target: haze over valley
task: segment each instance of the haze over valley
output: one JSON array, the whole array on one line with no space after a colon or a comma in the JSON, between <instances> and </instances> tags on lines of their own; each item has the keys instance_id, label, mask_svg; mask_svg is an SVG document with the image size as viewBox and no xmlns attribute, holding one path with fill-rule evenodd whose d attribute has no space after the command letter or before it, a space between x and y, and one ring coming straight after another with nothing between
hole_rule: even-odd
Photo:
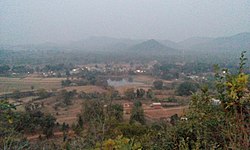
<instances>
[{"instance_id":1,"label":"haze over valley","mask_svg":"<svg viewBox=\"0 0 250 150\"><path fill-rule=\"evenodd\" d=\"M246 0L238 1L230 0L226 1L174 0L165 1L161 0L101 0L76 0L72 1L62 0L24 0L1 0L0 5L0 149L7 150L20 149L53 150L70 149L107 150L129 150L216 149L237 149L241 150L250 149L250 86L249 82L250 64L250 2Z\"/></svg>"}]
</instances>

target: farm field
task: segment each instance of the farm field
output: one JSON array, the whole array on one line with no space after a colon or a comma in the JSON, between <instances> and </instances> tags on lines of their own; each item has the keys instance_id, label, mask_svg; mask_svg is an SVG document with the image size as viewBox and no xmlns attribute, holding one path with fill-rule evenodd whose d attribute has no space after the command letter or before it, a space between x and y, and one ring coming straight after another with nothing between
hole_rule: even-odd
<instances>
[{"instance_id":1,"label":"farm field","mask_svg":"<svg viewBox=\"0 0 250 150\"><path fill-rule=\"evenodd\" d=\"M39 89L43 88L47 90L56 89L57 89L61 87L61 80L65 79L63 78L35 78L31 77L23 78L16 78L0 77L0 94L3 93L13 92L15 90L19 90L21 91L30 90L33 85L35 89Z\"/></svg>"},{"instance_id":2,"label":"farm field","mask_svg":"<svg viewBox=\"0 0 250 150\"><path fill-rule=\"evenodd\" d=\"M81 112L84 100L82 99L75 99L72 101L72 105L70 105L64 108L60 107L57 109L53 108L58 102L55 97L52 97L47 99L43 100L44 106L45 106L42 111L46 113L49 113L56 117L57 121L57 122L62 123L64 122L70 125L72 125L77 119L77 115ZM189 106L182 106L167 108L153 109L155 108L150 107L151 101L146 101L143 103L143 107L145 114L145 116L151 120L159 120L162 118L168 118L172 116L173 115L178 114L178 116L182 116L187 110ZM127 100L118 100L113 103L118 104L124 105L124 103L132 103L131 101ZM125 114L124 112L124 120L129 122L130 114Z\"/></svg>"},{"instance_id":3,"label":"farm field","mask_svg":"<svg viewBox=\"0 0 250 150\"><path fill-rule=\"evenodd\" d=\"M149 85L153 85L152 84L155 79L154 77L145 75L138 75L134 76L134 77L133 81L138 82L144 83Z\"/></svg>"},{"instance_id":4,"label":"farm field","mask_svg":"<svg viewBox=\"0 0 250 150\"><path fill-rule=\"evenodd\" d=\"M158 109L144 108L145 116L149 118L158 120L162 118L168 118L176 114L178 114L178 116L182 116L188 108L188 106L182 106L180 107L164 108Z\"/></svg>"},{"instance_id":5,"label":"farm field","mask_svg":"<svg viewBox=\"0 0 250 150\"><path fill-rule=\"evenodd\" d=\"M72 86L62 87L60 82L66 78L43 78L36 76L29 76L25 78L14 78L0 77L0 94L12 92L15 90L26 91L31 90L31 86L34 86L34 90L40 89L44 89L50 92L54 92L55 95L44 99L34 100L38 96L33 96L25 97L17 99L14 98L9 100L11 103L16 105L16 112L26 112L26 106L34 106L44 114L50 114L55 117L57 123L61 124L65 123L71 126L77 122L78 116L82 111L83 104L86 99L81 99L76 95L72 100L70 105L63 104L63 100L60 96L60 91L64 89L68 91L76 90L78 94L82 92L89 93L96 93L94 92L103 93L110 91L102 86L93 85L77 86ZM133 82L129 84L122 84L118 86L114 86L114 89L118 91L123 98L124 99L112 101L115 104L119 104L123 106L127 103L131 104L130 110L132 109L133 101L127 99L124 92L130 88L139 89L143 89L146 91L152 88L156 99L162 100L166 100L169 98L174 97L179 100L177 101L181 105L175 106L156 108L154 108L150 105L155 101L151 99L142 99L142 107L144 110L145 117L148 123L168 119L173 115L183 116L188 108L187 104L183 104L179 102L186 101L186 98L179 96L181 97L175 95L175 90L171 89L166 89L158 90L154 89L153 81L158 80L153 77L145 75L134 75L133 78ZM127 113L127 112L124 108L123 117L123 121L129 124L131 112ZM39 134L35 134L27 135L27 137L30 141L39 139ZM63 132L56 130L55 129L53 138L61 137L63 136ZM165 86L171 87L171 85L174 81L162 80ZM72 129L69 131L73 133Z\"/></svg>"},{"instance_id":6,"label":"farm field","mask_svg":"<svg viewBox=\"0 0 250 150\"><path fill-rule=\"evenodd\" d=\"M84 101L80 99L76 99L72 100L72 105L70 105L66 107L62 108L63 107L57 107L59 108L55 109L55 106L58 102L55 97L53 97L43 100L44 106L45 106L42 110L43 112L52 114L57 120L57 122L62 123L64 122L70 125L76 121L77 119L77 115L81 112L82 106L82 102Z\"/></svg>"},{"instance_id":7,"label":"farm field","mask_svg":"<svg viewBox=\"0 0 250 150\"><path fill-rule=\"evenodd\" d=\"M114 88L118 91L120 92L118 93L124 94L125 91L130 88L139 89L140 88L145 90L150 89L151 86L143 84L136 84L138 85L134 84L129 85L121 86Z\"/></svg>"},{"instance_id":8,"label":"farm field","mask_svg":"<svg viewBox=\"0 0 250 150\"><path fill-rule=\"evenodd\" d=\"M77 90L75 91L80 92L82 91L88 93L98 92L101 93L106 92L106 90L99 86L89 85L85 85L87 86L75 86L67 87L63 88L66 89L68 91Z\"/></svg>"}]
</instances>

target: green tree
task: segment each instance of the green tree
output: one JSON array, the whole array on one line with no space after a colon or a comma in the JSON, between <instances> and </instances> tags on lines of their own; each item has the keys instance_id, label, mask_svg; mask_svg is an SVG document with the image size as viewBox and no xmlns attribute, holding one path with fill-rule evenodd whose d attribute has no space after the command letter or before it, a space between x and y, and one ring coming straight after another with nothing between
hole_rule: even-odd
<instances>
[{"instance_id":1,"label":"green tree","mask_svg":"<svg viewBox=\"0 0 250 150\"><path fill-rule=\"evenodd\" d=\"M67 79L66 80L62 80L61 83L62 87L71 86L69 85L73 82L71 80Z\"/></svg>"},{"instance_id":2,"label":"green tree","mask_svg":"<svg viewBox=\"0 0 250 150\"><path fill-rule=\"evenodd\" d=\"M92 147L98 142L102 144L103 143L106 132L107 124L107 117L104 110L104 103L99 100L86 100L83 105L82 112L82 114L81 112L84 122L85 123L86 123L88 127L86 130L87 130L88 139L86 142L89 147Z\"/></svg>"},{"instance_id":3,"label":"green tree","mask_svg":"<svg viewBox=\"0 0 250 150\"><path fill-rule=\"evenodd\" d=\"M216 91L211 94L208 92L209 90L206 86L201 88L201 92L195 93L192 97L187 114L186 113L187 120L183 122L184 121L177 121L176 125L176 129L174 132L176 138L171 140L178 142L178 149L184 148L193 149L249 149L250 145L250 124L249 126L250 118L250 110L249 112L250 104L248 90L248 76L243 72L244 68L243 67L246 60L243 52L240 59L239 72L235 74L230 73L230 71L226 69L219 69L218 66L215 67L216 71L215 75L216 79L215 86L216 84ZM214 100L222 102L220 104L216 104L213 102Z\"/></svg>"},{"instance_id":4,"label":"green tree","mask_svg":"<svg viewBox=\"0 0 250 150\"><path fill-rule=\"evenodd\" d=\"M38 95L40 99L44 99L49 97L50 95L50 93L44 89L38 89L37 91L37 95Z\"/></svg>"},{"instance_id":5,"label":"green tree","mask_svg":"<svg viewBox=\"0 0 250 150\"><path fill-rule=\"evenodd\" d=\"M136 101L135 103L134 101L134 105L132 109L130 119L130 123L138 122L142 124L145 124L146 123L144 115L144 111L142 107L142 103L140 101Z\"/></svg>"},{"instance_id":6,"label":"green tree","mask_svg":"<svg viewBox=\"0 0 250 150\"><path fill-rule=\"evenodd\" d=\"M143 98L143 97L145 94L145 90L143 89L137 89L136 92L136 97L139 98Z\"/></svg>"},{"instance_id":7,"label":"green tree","mask_svg":"<svg viewBox=\"0 0 250 150\"><path fill-rule=\"evenodd\" d=\"M83 120L81 115L79 115L78 118L78 124L80 128L83 128Z\"/></svg>"},{"instance_id":8,"label":"green tree","mask_svg":"<svg viewBox=\"0 0 250 150\"><path fill-rule=\"evenodd\" d=\"M187 81L182 83L178 86L176 93L177 92L178 95L183 96L188 96L197 91L198 87L198 84L191 82Z\"/></svg>"},{"instance_id":9,"label":"green tree","mask_svg":"<svg viewBox=\"0 0 250 150\"><path fill-rule=\"evenodd\" d=\"M48 138L52 136L53 134L53 132L55 125L56 118L51 115L47 115L41 123L43 134L45 134L46 138Z\"/></svg>"},{"instance_id":10,"label":"green tree","mask_svg":"<svg viewBox=\"0 0 250 150\"><path fill-rule=\"evenodd\" d=\"M153 89L148 89L148 91L146 93L146 97L150 99L153 99L155 96L153 91L151 90Z\"/></svg>"},{"instance_id":11,"label":"green tree","mask_svg":"<svg viewBox=\"0 0 250 150\"><path fill-rule=\"evenodd\" d=\"M13 112L14 109L16 109L14 105L10 104L7 100L0 100L0 149L8 150L11 149L28 149L28 143L26 140L22 140L23 135L15 130L15 123L17 120L18 119L16 113Z\"/></svg>"},{"instance_id":12,"label":"green tree","mask_svg":"<svg viewBox=\"0 0 250 150\"><path fill-rule=\"evenodd\" d=\"M124 93L126 98L130 99L131 100L135 99L135 95L136 97L134 90L134 88L131 88L127 89Z\"/></svg>"},{"instance_id":13,"label":"green tree","mask_svg":"<svg viewBox=\"0 0 250 150\"><path fill-rule=\"evenodd\" d=\"M120 121L124 120L123 119L123 106L119 104L115 104L111 106L111 116L114 116L115 120Z\"/></svg>"},{"instance_id":14,"label":"green tree","mask_svg":"<svg viewBox=\"0 0 250 150\"><path fill-rule=\"evenodd\" d=\"M246 63L247 59L245 56L246 51L241 53L238 73L233 75L230 71L226 69L220 70L216 66L216 85L218 94L218 98L221 100L221 104L224 112L225 112L225 116L224 116L226 124L222 131L226 132L225 137L229 139L230 142L228 143L226 148L239 149L250 149L250 142L249 144L250 138L250 98L248 88L248 81L249 75L244 73L244 66Z\"/></svg>"},{"instance_id":15,"label":"green tree","mask_svg":"<svg viewBox=\"0 0 250 150\"><path fill-rule=\"evenodd\" d=\"M65 142L67 138L68 134L69 126L67 123L66 125L64 121L61 128L61 129L63 133L63 141Z\"/></svg>"},{"instance_id":16,"label":"green tree","mask_svg":"<svg viewBox=\"0 0 250 150\"><path fill-rule=\"evenodd\" d=\"M0 74L4 74L8 72L10 69L11 68L7 65L0 65Z\"/></svg>"},{"instance_id":17,"label":"green tree","mask_svg":"<svg viewBox=\"0 0 250 150\"><path fill-rule=\"evenodd\" d=\"M161 80L157 80L153 82L153 85L155 89L159 90L163 89L163 81Z\"/></svg>"},{"instance_id":18,"label":"green tree","mask_svg":"<svg viewBox=\"0 0 250 150\"><path fill-rule=\"evenodd\" d=\"M67 79L70 75L70 71L68 70L67 69L65 73L67 77Z\"/></svg>"},{"instance_id":19,"label":"green tree","mask_svg":"<svg viewBox=\"0 0 250 150\"><path fill-rule=\"evenodd\" d=\"M64 89L65 90L61 90L60 93L59 98L62 99L63 103L66 105L71 105L72 103L72 99L76 94L77 93L76 90L70 91L68 91Z\"/></svg>"}]
</instances>

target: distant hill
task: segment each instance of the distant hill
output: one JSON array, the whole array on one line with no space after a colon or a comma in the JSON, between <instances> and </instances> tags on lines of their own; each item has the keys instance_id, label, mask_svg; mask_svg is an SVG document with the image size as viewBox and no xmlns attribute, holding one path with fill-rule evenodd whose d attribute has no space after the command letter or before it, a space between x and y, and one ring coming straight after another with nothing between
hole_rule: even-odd
<instances>
[{"instance_id":1,"label":"distant hill","mask_svg":"<svg viewBox=\"0 0 250 150\"><path fill-rule=\"evenodd\" d=\"M192 37L177 43L178 46L185 49L188 49L196 45L205 43L209 42L213 40L213 38L205 37Z\"/></svg>"},{"instance_id":2,"label":"distant hill","mask_svg":"<svg viewBox=\"0 0 250 150\"><path fill-rule=\"evenodd\" d=\"M179 44L175 42L168 40L160 40L159 42L164 45L171 48L178 49L180 48Z\"/></svg>"},{"instance_id":3,"label":"distant hill","mask_svg":"<svg viewBox=\"0 0 250 150\"><path fill-rule=\"evenodd\" d=\"M151 39L146 41L145 41L141 43L137 44L133 46L128 49L131 52L138 52L136 53L145 52L154 52L152 53L159 52L173 52L177 50L169 47L168 47L153 39Z\"/></svg>"},{"instance_id":4,"label":"distant hill","mask_svg":"<svg viewBox=\"0 0 250 150\"><path fill-rule=\"evenodd\" d=\"M83 40L76 41L63 43L58 44L56 43L52 43L48 42L39 44L34 44L14 45L0 45L0 47L5 48L3 49L23 50L68 50L73 51L71 50L82 51L87 51L94 52L98 51L105 52L120 51L128 48L143 41L144 40L134 40L122 38L101 37L100 37L90 37Z\"/></svg>"},{"instance_id":5,"label":"distant hill","mask_svg":"<svg viewBox=\"0 0 250 150\"><path fill-rule=\"evenodd\" d=\"M81 41L72 42L67 45L67 47L78 50L89 51L116 51L128 48L129 47L140 42L141 41L136 40L124 39L115 38L105 37L91 37Z\"/></svg>"},{"instance_id":6,"label":"distant hill","mask_svg":"<svg viewBox=\"0 0 250 150\"><path fill-rule=\"evenodd\" d=\"M23 44L15 45L1 45L0 47L4 49L11 50L19 51L28 50L32 50L30 51L37 50L61 50L65 47L60 44L49 42L44 42L46 43L34 44L25 44L21 45Z\"/></svg>"},{"instance_id":7,"label":"distant hill","mask_svg":"<svg viewBox=\"0 0 250 150\"><path fill-rule=\"evenodd\" d=\"M237 51L250 50L250 33L244 32L246 33L241 33L234 35L233 36L216 38L212 40L202 43L194 45L188 48L190 49L202 51Z\"/></svg>"},{"instance_id":8,"label":"distant hill","mask_svg":"<svg viewBox=\"0 0 250 150\"><path fill-rule=\"evenodd\" d=\"M240 33L232 36L224 37L213 38L205 37L195 37L184 40L180 42L175 42L168 40L157 40L153 39L149 40L139 40L122 38L100 37L90 37L83 40L73 42L65 43L48 43L50 42L38 44L20 45L0 45L0 49L21 50L50 50L48 51L55 50L62 51L66 50L71 51L77 50L75 51L102 52L122 53L125 52L134 52L138 53L147 52L147 56L150 53L154 55L159 54L154 52L158 52L170 54L172 52L178 52L178 50L184 51L188 51L213 52L237 52L245 50L250 50L250 32Z\"/></svg>"}]
</instances>

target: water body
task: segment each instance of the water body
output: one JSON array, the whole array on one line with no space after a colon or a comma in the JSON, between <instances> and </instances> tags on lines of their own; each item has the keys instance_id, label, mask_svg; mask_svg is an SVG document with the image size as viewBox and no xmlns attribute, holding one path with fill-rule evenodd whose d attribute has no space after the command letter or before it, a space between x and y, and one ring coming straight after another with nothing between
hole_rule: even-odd
<instances>
[{"instance_id":1,"label":"water body","mask_svg":"<svg viewBox=\"0 0 250 150\"><path fill-rule=\"evenodd\" d=\"M107 81L109 86L117 87L122 86L134 84L142 84L138 82L130 82L127 80L123 78L122 80L118 80L117 82L117 80L113 80L109 79Z\"/></svg>"}]
</instances>

